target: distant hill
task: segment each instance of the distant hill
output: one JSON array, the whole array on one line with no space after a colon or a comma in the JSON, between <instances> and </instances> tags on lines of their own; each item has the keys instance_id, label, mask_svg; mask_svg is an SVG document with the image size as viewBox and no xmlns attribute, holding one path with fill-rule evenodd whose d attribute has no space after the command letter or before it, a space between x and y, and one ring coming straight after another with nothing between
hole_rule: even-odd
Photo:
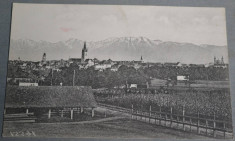
<instances>
[{"instance_id":1,"label":"distant hill","mask_svg":"<svg viewBox=\"0 0 235 141\"><path fill-rule=\"evenodd\" d=\"M221 58L223 55L227 63L227 46L203 45L198 45L190 43L180 43L167 41L167 42L162 41L158 40L151 40L147 38L143 37L121 37L119 38L110 38L105 40L93 42L87 42L88 54L89 58L107 59L118 60L140 60L141 54L145 61L156 62L180 62L189 64L192 63L197 64L213 62L214 56ZM41 41L25 40L20 39L18 40L11 40L10 55L10 59L16 59L19 57L23 60L28 60L37 61L41 60L43 54L45 51L48 60L63 59L67 59L70 57L81 58L81 52L84 42L84 41L76 39L70 39L66 41L61 41L54 43L49 42L45 41Z\"/></svg>"}]
</instances>

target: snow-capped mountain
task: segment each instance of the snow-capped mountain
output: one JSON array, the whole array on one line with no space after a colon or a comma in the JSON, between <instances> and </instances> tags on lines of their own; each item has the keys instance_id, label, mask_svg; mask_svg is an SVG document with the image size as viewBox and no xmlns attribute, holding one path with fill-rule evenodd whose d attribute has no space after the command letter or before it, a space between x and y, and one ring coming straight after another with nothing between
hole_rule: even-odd
<instances>
[{"instance_id":1,"label":"snow-capped mountain","mask_svg":"<svg viewBox=\"0 0 235 141\"><path fill-rule=\"evenodd\" d=\"M159 40L151 40L147 38L143 37L118 37L120 38L113 37L100 41L90 42L86 42L88 50L88 57L91 58L105 59L120 60L139 60L142 55L145 61L154 62L171 62L194 63L198 64L212 62L214 57L220 57L224 56L226 62L227 60L227 46L203 45L198 45L190 43L182 43L172 42L168 41L166 42ZM41 60L43 54L45 51L48 60L63 59L67 59L71 57L81 58L81 51L84 45L84 41L77 39L69 39L65 41L61 41L53 43L45 41L41 41L25 40L20 39L18 40L11 40L10 47L10 60L16 59L19 57L23 60L30 60L37 61Z\"/></svg>"}]
</instances>

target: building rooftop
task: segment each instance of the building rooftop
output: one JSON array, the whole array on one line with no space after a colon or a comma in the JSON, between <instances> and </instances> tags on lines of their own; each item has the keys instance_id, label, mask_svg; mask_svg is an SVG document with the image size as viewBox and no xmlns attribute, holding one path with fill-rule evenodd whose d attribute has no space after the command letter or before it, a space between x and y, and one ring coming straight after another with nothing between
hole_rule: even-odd
<instances>
[{"instance_id":1,"label":"building rooftop","mask_svg":"<svg viewBox=\"0 0 235 141\"><path fill-rule=\"evenodd\" d=\"M5 107L8 108L18 108L22 107L26 108L35 107L41 107L39 108L46 107L94 107L98 106L94 98L91 87L66 86L51 86L27 87L11 86L7 86L6 92Z\"/></svg>"}]
</instances>

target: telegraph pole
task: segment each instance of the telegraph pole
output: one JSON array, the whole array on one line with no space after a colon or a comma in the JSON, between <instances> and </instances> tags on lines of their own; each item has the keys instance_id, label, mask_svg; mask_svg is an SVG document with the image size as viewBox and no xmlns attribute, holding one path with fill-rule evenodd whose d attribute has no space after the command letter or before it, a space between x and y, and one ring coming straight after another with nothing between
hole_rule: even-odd
<instances>
[{"instance_id":1,"label":"telegraph pole","mask_svg":"<svg viewBox=\"0 0 235 141\"><path fill-rule=\"evenodd\" d=\"M75 71L74 69L73 78L73 87L75 84Z\"/></svg>"},{"instance_id":2,"label":"telegraph pole","mask_svg":"<svg viewBox=\"0 0 235 141\"><path fill-rule=\"evenodd\" d=\"M52 74L51 81L51 85L52 87L53 77L53 70L52 68Z\"/></svg>"}]
</instances>

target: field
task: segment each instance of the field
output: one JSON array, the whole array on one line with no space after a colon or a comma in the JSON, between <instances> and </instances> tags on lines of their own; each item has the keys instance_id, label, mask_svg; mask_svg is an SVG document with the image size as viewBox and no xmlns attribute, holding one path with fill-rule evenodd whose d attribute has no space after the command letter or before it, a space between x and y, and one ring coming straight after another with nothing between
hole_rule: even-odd
<instances>
[{"instance_id":1,"label":"field","mask_svg":"<svg viewBox=\"0 0 235 141\"><path fill-rule=\"evenodd\" d=\"M202 118L213 119L231 122L232 121L231 117L232 117L230 96L229 85L229 81L207 81L197 80L192 83L190 87L182 86L166 87L160 87L166 81L158 79L153 79L151 85L151 87L142 91L141 89L132 89L126 93L124 89L121 93L116 93L111 91L107 93L103 93L101 92L95 93L96 99L98 102L122 107L131 109L133 105L134 110L149 111L150 107L152 111L158 111L170 113L172 108L173 115L174 114L182 115L184 110L186 116L200 117ZM230 124L228 128L232 128Z\"/></svg>"},{"instance_id":2,"label":"field","mask_svg":"<svg viewBox=\"0 0 235 141\"><path fill-rule=\"evenodd\" d=\"M196 87L211 88L229 88L229 81L214 81L198 80L193 80L195 81L191 82L190 87ZM155 79L157 78L153 79L152 78L150 87L166 86L167 80L159 79ZM181 87L185 87L187 86L183 83L178 82L176 86Z\"/></svg>"},{"instance_id":3,"label":"field","mask_svg":"<svg viewBox=\"0 0 235 141\"><path fill-rule=\"evenodd\" d=\"M162 112L170 112L170 108L172 107L173 109L173 113L178 114L182 114L182 109L185 108L185 113L186 115L197 116L198 112L202 115L207 115L211 117L213 117L215 113L216 114L216 118L219 119L227 120L231 120L231 108L230 97L229 93L224 92L226 93L216 92L217 91L209 93L210 92L179 92L176 94L132 94L118 95L106 97L101 97L103 98L98 97L97 99L98 103L99 101L106 104L109 104L126 108L131 108L131 104L135 108L133 109L144 110L148 111L151 104L152 111L160 111L160 107Z\"/></svg>"},{"instance_id":4,"label":"field","mask_svg":"<svg viewBox=\"0 0 235 141\"><path fill-rule=\"evenodd\" d=\"M129 109L129 114L131 110L142 119L150 115L155 115L151 117L155 120L156 125L156 117L162 118L163 113L163 120L165 119L178 122L179 121L190 124L190 131L191 129L191 125L197 125L197 133L199 130L199 126L202 126L217 129L221 131L227 130L224 132L224 138L226 138L226 132L232 133L232 116L230 98L230 94L229 89L225 88L212 88L198 87L190 88L184 87L165 88L161 88L155 89L151 88L147 89L127 89L127 92L118 90L117 91L113 90L104 91L104 93L100 92L95 93L96 100L100 103L112 105ZM214 137L217 136L214 131ZM207 130L206 128L206 136L207 134ZM218 82L219 84L222 82ZM154 113L158 113L157 115Z\"/></svg>"},{"instance_id":5,"label":"field","mask_svg":"<svg viewBox=\"0 0 235 141\"><path fill-rule=\"evenodd\" d=\"M31 124L33 123L4 123L4 129L3 136L7 136L9 137L13 136L22 137L30 135L32 137L55 137L62 138L60 137L67 138L65 137L74 138L80 137L83 138L91 137L89 138L165 138L188 139L192 138L197 139L203 139L207 138L207 137L176 130L166 128L148 124L143 122L132 120L124 118L110 120L99 122L82 123L64 124L59 124L53 123L47 124L37 123ZM29 134L32 133L34 134Z\"/></svg>"}]
</instances>

